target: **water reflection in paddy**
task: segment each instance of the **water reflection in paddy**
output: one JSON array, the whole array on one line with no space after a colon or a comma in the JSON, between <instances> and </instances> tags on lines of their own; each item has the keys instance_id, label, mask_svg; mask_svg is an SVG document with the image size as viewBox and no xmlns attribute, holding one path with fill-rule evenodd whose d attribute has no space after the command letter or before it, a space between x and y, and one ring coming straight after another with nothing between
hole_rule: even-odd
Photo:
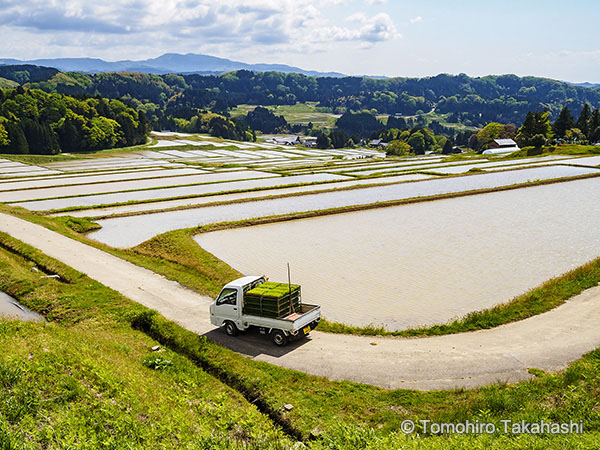
<instances>
[{"instance_id":1,"label":"water reflection in paddy","mask_svg":"<svg viewBox=\"0 0 600 450\"><path fill-rule=\"evenodd\" d=\"M597 226L600 220L600 178L509 191L330 216L198 235L199 244L243 273L250 274L267 274L274 279L286 280L286 263L291 262L293 282L302 284L304 301L320 303L327 318L357 325L384 324L392 330L438 323L507 301L549 279L600 255L600 233Z\"/></svg>"},{"instance_id":2,"label":"water reflection in paddy","mask_svg":"<svg viewBox=\"0 0 600 450\"><path fill-rule=\"evenodd\" d=\"M97 222L104 228L90 234L92 238L116 247L127 247L136 245L156 235L170 230L214 223L325 209L367 204L425 196L474 190L514 184L534 180L570 176L591 173L598 173L597 169L557 166L469 176L454 178L438 179L342 191L309 194L288 198L283 198L219 206L211 206L200 208L102 220ZM24 203L25 208L30 204Z\"/></svg>"},{"instance_id":3,"label":"water reflection in paddy","mask_svg":"<svg viewBox=\"0 0 600 450\"><path fill-rule=\"evenodd\" d=\"M302 175L284 177L265 172L248 172L227 172L202 175L207 184L135 191L101 194L78 197L43 200L19 203L13 203L31 210L43 210L118 203L118 202L139 201L167 198L181 196L196 196L214 194L222 192L248 190L259 188L347 179L345 176L329 174ZM231 180L233 181L213 182L220 180Z\"/></svg>"},{"instance_id":4,"label":"water reflection in paddy","mask_svg":"<svg viewBox=\"0 0 600 450\"><path fill-rule=\"evenodd\" d=\"M71 211L55 214L59 216L69 215L75 217L94 217L118 214L148 211L166 209L186 206L203 205L208 203L221 202L227 202L236 200L303 193L304 192L316 192L326 190L339 189L362 185L394 183L421 180L433 178L433 176L418 174L410 174L383 178L355 180L321 184L313 184L288 188L267 189L229 194L223 194L177 200L170 200L102 208L98 208L78 211Z\"/></svg>"},{"instance_id":5,"label":"water reflection in paddy","mask_svg":"<svg viewBox=\"0 0 600 450\"><path fill-rule=\"evenodd\" d=\"M96 183L112 181L119 181L134 180L143 178L164 177L171 177L179 175L187 175L205 173L205 171L192 168L187 169L163 169L137 170L133 172L123 172L99 174L80 176L66 175L66 176L32 180L30 179L9 182L5 181L0 181L0 191L61 186L80 184Z\"/></svg>"}]
</instances>

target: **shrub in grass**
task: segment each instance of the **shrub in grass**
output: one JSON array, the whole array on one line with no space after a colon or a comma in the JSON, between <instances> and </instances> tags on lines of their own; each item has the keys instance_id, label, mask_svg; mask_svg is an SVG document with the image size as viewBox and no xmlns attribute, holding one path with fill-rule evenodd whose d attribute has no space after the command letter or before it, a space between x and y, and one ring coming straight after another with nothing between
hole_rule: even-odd
<instances>
[{"instance_id":1,"label":"shrub in grass","mask_svg":"<svg viewBox=\"0 0 600 450\"><path fill-rule=\"evenodd\" d=\"M173 366L173 362L160 356L152 355L147 357L143 360L142 364L147 367L154 370L165 370Z\"/></svg>"}]
</instances>

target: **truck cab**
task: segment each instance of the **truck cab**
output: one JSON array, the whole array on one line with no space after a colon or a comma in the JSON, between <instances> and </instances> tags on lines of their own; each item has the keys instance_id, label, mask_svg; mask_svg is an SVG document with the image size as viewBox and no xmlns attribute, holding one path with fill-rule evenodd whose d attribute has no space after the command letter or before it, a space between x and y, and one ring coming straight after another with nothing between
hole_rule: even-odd
<instances>
[{"instance_id":1,"label":"truck cab","mask_svg":"<svg viewBox=\"0 0 600 450\"><path fill-rule=\"evenodd\" d=\"M265 277L261 276L247 276L233 281L224 286L214 302L210 305L211 321L212 324L220 327L227 321L233 322L239 330L243 330L247 329L242 320L242 303L243 293L266 281Z\"/></svg>"}]
</instances>

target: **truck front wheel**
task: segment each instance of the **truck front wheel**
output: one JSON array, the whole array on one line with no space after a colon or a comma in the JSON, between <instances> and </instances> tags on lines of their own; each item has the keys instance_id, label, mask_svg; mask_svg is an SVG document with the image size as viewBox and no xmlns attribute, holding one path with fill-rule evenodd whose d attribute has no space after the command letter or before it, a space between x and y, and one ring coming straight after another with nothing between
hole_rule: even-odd
<instances>
[{"instance_id":1,"label":"truck front wheel","mask_svg":"<svg viewBox=\"0 0 600 450\"><path fill-rule=\"evenodd\" d=\"M272 339L274 343L278 346L282 347L286 345L287 341L287 337L282 330L274 330L271 334Z\"/></svg>"},{"instance_id":2,"label":"truck front wheel","mask_svg":"<svg viewBox=\"0 0 600 450\"><path fill-rule=\"evenodd\" d=\"M234 323L230 321L226 321L224 324L224 328L227 335L231 336L235 336L239 333L237 327Z\"/></svg>"}]
</instances>

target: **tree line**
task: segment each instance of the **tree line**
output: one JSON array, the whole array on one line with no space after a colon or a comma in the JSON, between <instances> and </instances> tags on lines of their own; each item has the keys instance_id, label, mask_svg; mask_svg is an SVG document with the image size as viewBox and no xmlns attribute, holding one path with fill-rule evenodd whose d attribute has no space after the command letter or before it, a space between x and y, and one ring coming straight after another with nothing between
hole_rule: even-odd
<instances>
[{"instance_id":1,"label":"tree line","mask_svg":"<svg viewBox=\"0 0 600 450\"><path fill-rule=\"evenodd\" d=\"M127 105L121 100L96 97L82 98L59 94L51 94L35 89L26 89L20 86L14 89L0 90L0 153L17 154L56 154L60 152L85 152L111 148L131 146L145 143L149 129L149 124L143 112Z\"/></svg>"}]
</instances>

